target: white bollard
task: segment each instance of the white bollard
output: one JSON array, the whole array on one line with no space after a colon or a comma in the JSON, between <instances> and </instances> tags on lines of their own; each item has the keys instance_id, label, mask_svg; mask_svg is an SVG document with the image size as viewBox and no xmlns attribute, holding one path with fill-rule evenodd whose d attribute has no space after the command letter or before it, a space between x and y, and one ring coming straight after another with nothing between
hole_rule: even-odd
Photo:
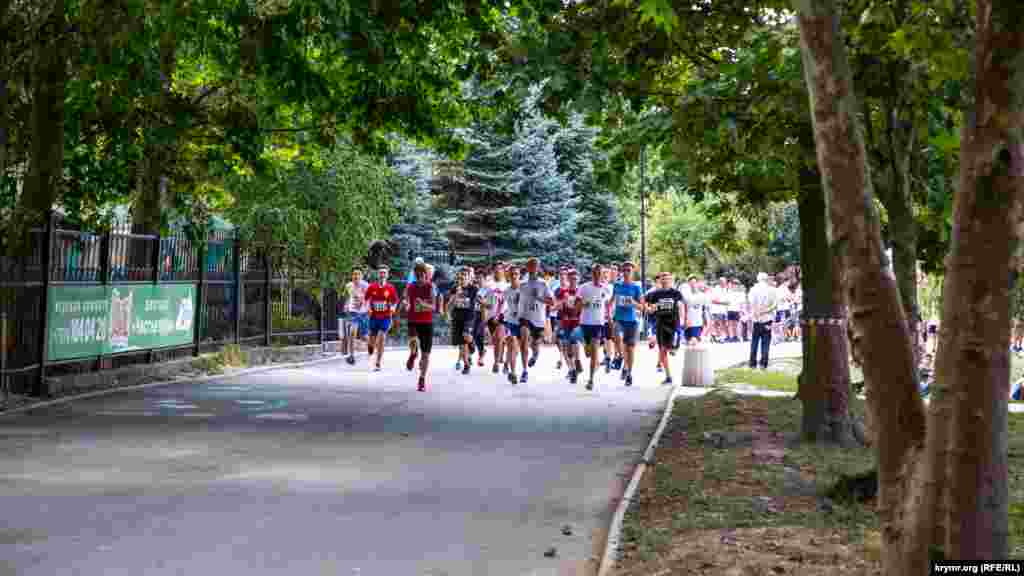
<instances>
[{"instance_id":1,"label":"white bollard","mask_svg":"<svg viewBox=\"0 0 1024 576\"><path fill-rule=\"evenodd\" d=\"M711 352L709 348L701 343L694 345L683 345L684 355L682 382L682 386L693 387L711 387L713 384L713 367L711 361Z\"/></svg>"}]
</instances>

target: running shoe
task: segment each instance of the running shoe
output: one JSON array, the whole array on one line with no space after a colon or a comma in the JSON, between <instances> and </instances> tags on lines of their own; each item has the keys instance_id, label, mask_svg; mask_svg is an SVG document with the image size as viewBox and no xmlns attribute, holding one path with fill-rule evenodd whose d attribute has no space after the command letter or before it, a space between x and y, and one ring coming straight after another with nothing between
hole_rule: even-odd
<instances>
[{"instance_id":1,"label":"running shoe","mask_svg":"<svg viewBox=\"0 0 1024 576\"><path fill-rule=\"evenodd\" d=\"M406 367L408 371L412 371L414 368L415 362L418 356L418 353L411 353L406 363Z\"/></svg>"},{"instance_id":2,"label":"running shoe","mask_svg":"<svg viewBox=\"0 0 1024 576\"><path fill-rule=\"evenodd\" d=\"M354 365L356 361L354 356L351 355L346 358L346 362L351 365Z\"/></svg>"},{"instance_id":3,"label":"running shoe","mask_svg":"<svg viewBox=\"0 0 1024 576\"><path fill-rule=\"evenodd\" d=\"M519 382L522 383L527 383L528 379L528 375L527 371L524 370L520 378Z\"/></svg>"},{"instance_id":4,"label":"running shoe","mask_svg":"<svg viewBox=\"0 0 1024 576\"><path fill-rule=\"evenodd\" d=\"M593 390L594 386L594 384L593 380L589 380L586 386L586 390L591 391L589 390Z\"/></svg>"},{"instance_id":5,"label":"running shoe","mask_svg":"<svg viewBox=\"0 0 1024 576\"><path fill-rule=\"evenodd\" d=\"M478 367L482 367L485 365L484 360L485 359L481 356L480 356L477 363Z\"/></svg>"},{"instance_id":6,"label":"running shoe","mask_svg":"<svg viewBox=\"0 0 1024 576\"><path fill-rule=\"evenodd\" d=\"M620 370L622 368L624 361L622 357L617 357L613 360L612 365L612 369L616 370Z\"/></svg>"},{"instance_id":7,"label":"running shoe","mask_svg":"<svg viewBox=\"0 0 1024 576\"><path fill-rule=\"evenodd\" d=\"M633 381L632 379L632 375L628 372L625 378L625 386L629 387L632 386Z\"/></svg>"},{"instance_id":8,"label":"running shoe","mask_svg":"<svg viewBox=\"0 0 1024 576\"><path fill-rule=\"evenodd\" d=\"M466 363L463 368L462 370L462 374L467 376L470 372L471 367L471 363Z\"/></svg>"},{"instance_id":9,"label":"running shoe","mask_svg":"<svg viewBox=\"0 0 1024 576\"><path fill-rule=\"evenodd\" d=\"M537 355L533 354L535 355L531 355L527 366L531 368L534 367L537 361Z\"/></svg>"},{"instance_id":10,"label":"running shoe","mask_svg":"<svg viewBox=\"0 0 1024 576\"><path fill-rule=\"evenodd\" d=\"M374 371L379 372L382 370L380 363L379 365L378 363L375 367Z\"/></svg>"},{"instance_id":11,"label":"running shoe","mask_svg":"<svg viewBox=\"0 0 1024 576\"><path fill-rule=\"evenodd\" d=\"M559 359L556 364L556 369L559 370L562 368L562 361L563 360Z\"/></svg>"},{"instance_id":12,"label":"running shoe","mask_svg":"<svg viewBox=\"0 0 1024 576\"><path fill-rule=\"evenodd\" d=\"M492 373L497 374L499 373L499 369L498 364L494 364L492 367Z\"/></svg>"},{"instance_id":13,"label":"running shoe","mask_svg":"<svg viewBox=\"0 0 1024 576\"><path fill-rule=\"evenodd\" d=\"M418 391L422 392L425 391L425 380L424 376L420 376L419 380L418 381Z\"/></svg>"},{"instance_id":14,"label":"running shoe","mask_svg":"<svg viewBox=\"0 0 1024 576\"><path fill-rule=\"evenodd\" d=\"M606 357L603 363L606 373L610 373L611 369L611 364L610 360Z\"/></svg>"},{"instance_id":15,"label":"running shoe","mask_svg":"<svg viewBox=\"0 0 1024 576\"><path fill-rule=\"evenodd\" d=\"M509 383L514 385L517 384L517 380L515 376L512 372L507 372L507 379Z\"/></svg>"},{"instance_id":16,"label":"running shoe","mask_svg":"<svg viewBox=\"0 0 1024 576\"><path fill-rule=\"evenodd\" d=\"M578 374L582 372L583 371L583 367L581 361L577 359L575 362L575 372Z\"/></svg>"},{"instance_id":17,"label":"running shoe","mask_svg":"<svg viewBox=\"0 0 1024 576\"><path fill-rule=\"evenodd\" d=\"M667 377L662 383L662 385L672 385L673 383L673 381L671 377Z\"/></svg>"},{"instance_id":18,"label":"running shoe","mask_svg":"<svg viewBox=\"0 0 1024 576\"><path fill-rule=\"evenodd\" d=\"M462 369L462 363L461 359L459 360L458 360L455 366L456 371L458 371Z\"/></svg>"}]
</instances>

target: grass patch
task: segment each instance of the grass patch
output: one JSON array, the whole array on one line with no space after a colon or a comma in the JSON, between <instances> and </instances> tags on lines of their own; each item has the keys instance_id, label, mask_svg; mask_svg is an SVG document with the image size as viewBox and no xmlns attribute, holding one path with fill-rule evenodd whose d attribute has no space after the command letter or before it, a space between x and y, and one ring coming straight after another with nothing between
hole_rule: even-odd
<instances>
[{"instance_id":1,"label":"grass patch","mask_svg":"<svg viewBox=\"0 0 1024 576\"><path fill-rule=\"evenodd\" d=\"M797 376L787 372L773 369L765 370L754 370L742 367L719 370L716 374L716 383L724 386L747 385L755 388L796 393L797 389Z\"/></svg>"},{"instance_id":2,"label":"grass patch","mask_svg":"<svg viewBox=\"0 0 1024 576\"><path fill-rule=\"evenodd\" d=\"M196 359L194 366L206 374L222 374L227 367L237 368L241 368L248 365L248 360L247 355L238 344L225 344L221 350L215 353L203 355Z\"/></svg>"},{"instance_id":3,"label":"grass patch","mask_svg":"<svg viewBox=\"0 0 1024 576\"><path fill-rule=\"evenodd\" d=\"M843 573L874 574L879 564L866 551L870 535L878 529L874 502L856 503L825 502L821 495L842 475L859 473L873 466L873 453L868 449L845 449L823 446L791 446L790 438L799 430L800 403L787 397L742 396L717 388L703 397L678 399L654 460L625 518L618 571L619 575L763 573L825 574Z\"/></svg>"}]
</instances>

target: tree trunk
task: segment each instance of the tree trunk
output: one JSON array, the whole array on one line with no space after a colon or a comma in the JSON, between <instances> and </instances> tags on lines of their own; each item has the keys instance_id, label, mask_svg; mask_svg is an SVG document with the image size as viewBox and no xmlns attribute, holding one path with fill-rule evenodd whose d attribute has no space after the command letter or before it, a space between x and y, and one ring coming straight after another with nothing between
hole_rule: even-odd
<instances>
[{"instance_id":1,"label":"tree trunk","mask_svg":"<svg viewBox=\"0 0 1024 576\"><path fill-rule=\"evenodd\" d=\"M162 118L148 127L138 178L139 191L133 213L135 227L142 232L154 234L160 230L164 211L169 202L169 185L168 170L173 163L178 136L173 121L164 119L174 118L173 78L176 68L176 37L171 29L161 35L159 44L160 58L161 90L155 104L157 115Z\"/></svg>"},{"instance_id":2,"label":"tree trunk","mask_svg":"<svg viewBox=\"0 0 1024 576\"><path fill-rule=\"evenodd\" d=\"M913 346L894 277L884 265L879 219L873 204L874 198L863 138L858 122L856 97L834 0L793 0L798 13L805 74L809 91L817 154L830 221L828 241L840 256L852 330L863 355L865 384L880 393L872 406L879 435L887 441L877 442L879 462L879 514L884 539L883 568L889 576L902 575L902 543L904 536L901 521L903 490L903 465L914 457L924 439L925 419L924 407L915 384Z\"/></svg>"},{"instance_id":3,"label":"tree trunk","mask_svg":"<svg viewBox=\"0 0 1024 576\"><path fill-rule=\"evenodd\" d=\"M937 355L947 358L952 367L939 375L950 378L946 385L955 397L947 457L951 459L946 517L947 531L944 544L946 556L952 559L995 559L1007 557L1007 407L1009 387L1010 292L1011 266L1024 197L1024 30L1020 26L1020 4L1013 0L977 0L974 112L969 114L962 132L960 184L954 202L954 223L948 260L942 332L948 332Z\"/></svg>"},{"instance_id":4,"label":"tree trunk","mask_svg":"<svg viewBox=\"0 0 1024 576\"><path fill-rule=\"evenodd\" d=\"M853 444L852 428L849 410L850 374L845 325L830 321L845 316L842 300L840 267L834 261L834 257L827 240L827 222L826 206L819 173L808 169L801 178L802 188L798 203L800 227L801 257L801 275L804 316L801 320L803 359L802 371L798 379L799 385L798 396L802 404L802 419L801 436L805 441L838 443L842 445Z\"/></svg>"},{"instance_id":5,"label":"tree trunk","mask_svg":"<svg viewBox=\"0 0 1024 576\"><path fill-rule=\"evenodd\" d=\"M53 0L52 8L44 26L43 37L49 40L37 47L32 69L32 102L30 120L30 131L29 166L20 200L23 215L31 221L38 221L53 208L59 197L63 167L64 97L67 69L65 59L66 32L64 28L64 0Z\"/></svg>"}]
</instances>

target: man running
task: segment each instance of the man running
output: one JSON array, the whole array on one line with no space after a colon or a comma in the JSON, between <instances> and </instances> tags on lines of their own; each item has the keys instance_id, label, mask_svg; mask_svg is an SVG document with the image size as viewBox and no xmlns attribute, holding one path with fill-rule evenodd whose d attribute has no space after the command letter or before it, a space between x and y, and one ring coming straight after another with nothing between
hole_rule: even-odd
<instances>
[{"instance_id":1,"label":"man running","mask_svg":"<svg viewBox=\"0 0 1024 576\"><path fill-rule=\"evenodd\" d=\"M484 313L484 321L492 342L494 350L494 360L491 372L497 374L499 370L499 363L503 363L503 352L505 333L503 318L505 293L508 288L508 284L505 280L504 265L500 263L495 267L493 278L482 297L482 305Z\"/></svg>"},{"instance_id":2,"label":"man running","mask_svg":"<svg viewBox=\"0 0 1024 576\"><path fill-rule=\"evenodd\" d=\"M672 273L665 272L659 278L660 287L648 295L648 309L656 319L656 337L659 349L659 364L664 367L666 378L662 384L672 385L672 372L670 366L669 353L674 348L676 332L682 318L683 295L672 286Z\"/></svg>"},{"instance_id":3,"label":"man running","mask_svg":"<svg viewBox=\"0 0 1024 576\"><path fill-rule=\"evenodd\" d=\"M349 354L346 360L350 365L356 364L354 354L355 342L357 338L366 338L369 328L368 306L365 295L369 285L363 278L363 271L357 268L352 271L351 280L345 287L346 300L345 309L350 318L347 337L350 343L348 348ZM372 353L371 347L368 353Z\"/></svg>"},{"instance_id":4,"label":"man running","mask_svg":"<svg viewBox=\"0 0 1024 576\"><path fill-rule=\"evenodd\" d=\"M483 313L483 298L487 290L489 285L493 283L493 279L489 278L489 273L483 270L476 270L472 283L477 289L477 296L474 306L474 320L472 332L473 336L473 344L470 350L470 362L474 353L478 354L478 360L477 365L480 367L484 366L484 357L486 354L485 325Z\"/></svg>"},{"instance_id":5,"label":"man running","mask_svg":"<svg viewBox=\"0 0 1024 576\"><path fill-rule=\"evenodd\" d=\"M375 371L380 371L385 338L391 327L391 321L395 310L398 304L398 296L395 287L387 282L389 274L389 267L381 266L378 270L378 281L368 287L366 293L366 299L369 309L370 354L376 353Z\"/></svg>"},{"instance_id":6,"label":"man running","mask_svg":"<svg viewBox=\"0 0 1024 576\"><path fill-rule=\"evenodd\" d=\"M437 292L430 280L427 266L421 262L415 265L414 270L415 281L406 287L406 296L403 304L408 314L408 319L410 354L406 364L407 370L412 371L418 354L422 351L418 384L418 391L426 391L426 376L429 366L429 358L432 350L433 330L433 317Z\"/></svg>"},{"instance_id":7,"label":"man running","mask_svg":"<svg viewBox=\"0 0 1024 576\"><path fill-rule=\"evenodd\" d=\"M617 347L617 343L614 337L615 329L613 316L614 298L614 285L617 280L618 272L618 265L614 264L602 266L604 287L608 293L607 304L604 346L604 359L602 363L607 374L617 365L620 367L621 352Z\"/></svg>"},{"instance_id":8,"label":"man running","mask_svg":"<svg viewBox=\"0 0 1024 576\"><path fill-rule=\"evenodd\" d=\"M539 346L544 333L546 319L546 307L554 305L554 299L549 287L538 274L539 260L531 256L526 263L528 278L520 287L519 312L519 318L521 329L521 355L524 366L520 381L526 383L528 378L527 368L535 366L539 353ZM527 340L532 354L527 361Z\"/></svg>"},{"instance_id":9,"label":"man running","mask_svg":"<svg viewBox=\"0 0 1024 576\"><path fill-rule=\"evenodd\" d=\"M641 287L633 281L635 267L634 263L628 261L623 263L622 268L621 281L615 284L613 288L614 305L615 305L613 318L617 329L615 336L617 348L624 358L624 364L616 358L617 366L622 370L620 379L624 381L626 386L632 386L632 373L636 342L639 325L637 310L644 306L644 296Z\"/></svg>"},{"instance_id":10,"label":"man running","mask_svg":"<svg viewBox=\"0 0 1024 576\"><path fill-rule=\"evenodd\" d=\"M508 381L512 384L517 384L518 380L516 376L516 363L521 343L521 335L522 331L519 321L519 315L521 279L520 270L513 264L508 270L509 287L505 290L503 316L506 336L505 340L506 356L506 372Z\"/></svg>"},{"instance_id":11,"label":"man running","mask_svg":"<svg viewBox=\"0 0 1024 576\"><path fill-rule=\"evenodd\" d=\"M576 385L579 374L582 370L582 365L579 355L579 343L582 337L580 327L580 314L576 304L578 297L578 274L575 269L571 269L566 272L566 280L555 293L556 305L560 312L559 343L564 352L569 370L569 381Z\"/></svg>"},{"instance_id":12,"label":"man running","mask_svg":"<svg viewBox=\"0 0 1024 576\"><path fill-rule=\"evenodd\" d=\"M476 287L469 282L469 270L464 268L457 274L456 283L449 298L449 306L452 322L452 331L453 343L459 346L460 356L460 363L463 375L468 375L472 364L470 356L470 349L472 345L473 329L478 296Z\"/></svg>"},{"instance_id":13,"label":"man running","mask_svg":"<svg viewBox=\"0 0 1024 576\"><path fill-rule=\"evenodd\" d=\"M561 369L564 361L571 371L571 365L562 341L561 334L560 320L563 309L557 305L550 308L549 313L555 338L554 339L559 352L559 358L556 365L557 370ZM568 271L570 267L567 265L562 265L559 270L559 278L550 284L551 291L555 296L556 301L558 300L557 295L560 288L568 284Z\"/></svg>"},{"instance_id":14,"label":"man running","mask_svg":"<svg viewBox=\"0 0 1024 576\"><path fill-rule=\"evenodd\" d=\"M611 293L604 282L604 278L601 265L596 263L592 267L592 280L584 284L578 289L579 297L576 302L577 309L580 314L580 324L586 353L590 360L590 375L586 389L593 390L594 382L594 376L598 366L598 356L599 348L606 339L608 306L611 299Z\"/></svg>"}]
</instances>

